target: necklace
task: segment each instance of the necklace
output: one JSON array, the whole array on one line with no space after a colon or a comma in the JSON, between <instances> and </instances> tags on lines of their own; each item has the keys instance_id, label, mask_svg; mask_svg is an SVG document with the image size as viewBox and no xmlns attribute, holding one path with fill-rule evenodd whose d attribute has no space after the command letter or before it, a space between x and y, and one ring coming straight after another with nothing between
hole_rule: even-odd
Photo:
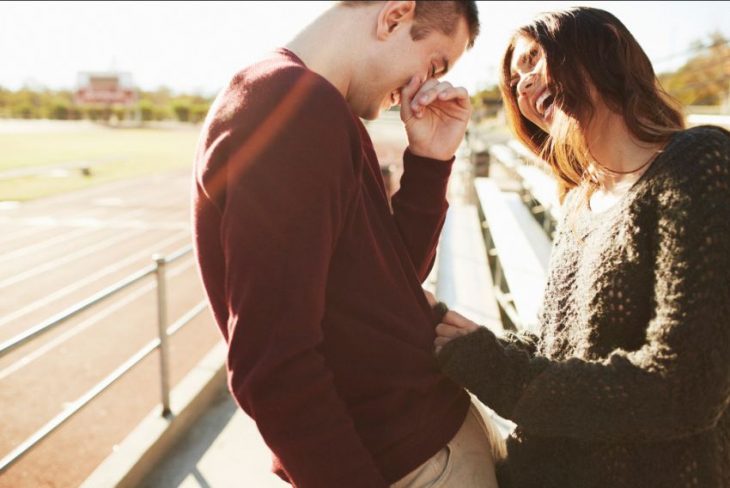
<instances>
[{"instance_id":1,"label":"necklace","mask_svg":"<svg viewBox=\"0 0 730 488\"><path fill-rule=\"evenodd\" d=\"M576 197L577 202L573 209L568 211L570 214L568 220L573 222L568 223L571 232L576 241L582 246L585 242L585 237L580 235L576 229L578 212L578 206L582 204L590 206L589 200L592 193L602 187L599 176L599 172L602 171L612 176L617 176L633 174L637 173L646 168L657 159L664 149L664 145L662 145L647 158L647 160L638 167L627 171L620 171L611 169L601 164L594 158L593 163L586 168L586 184L582 185L582 191ZM629 185L634 186L635 181Z\"/></svg>"},{"instance_id":2,"label":"necklace","mask_svg":"<svg viewBox=\"0 0 730 488\"><path fill-rule=\"evenodd\" d=\"M639 173L653 163L664 150L664 145L662 145L646 159L647 160L638 167L627 171L620 171L609 168L599 162L596 158L591 158L593 159L586 169L586 178L592 186L594 190L605 186L604 185L601 180L606 177L611 178ZM604 174L604 178L600 177Z\"/></svg>"},{"instance_id":3,"label":"necklace","mask_svg":"<svg viewBox=\"0 0 730 488\"><path fill-rule=\"evenodd\" d=\"M599 167L603 171L610 174L615 175L625 175L632 174L638 172L643 169L654 161L659 155L663 150L663 145L652 154L651 154L649 158L642 164L637 168L625 171L614 170L603 165L598 160L594 158L593 163Z\"/></svg>"}]
</instances>

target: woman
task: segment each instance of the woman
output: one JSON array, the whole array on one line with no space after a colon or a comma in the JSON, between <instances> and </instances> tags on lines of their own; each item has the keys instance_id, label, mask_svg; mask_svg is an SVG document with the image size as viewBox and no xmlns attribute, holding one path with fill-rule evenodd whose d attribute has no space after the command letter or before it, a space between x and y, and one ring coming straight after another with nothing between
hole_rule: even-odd
<instances>
[{"instance_id":1,"label":"woman","mask_svg":"<svg viewBox=\"0 0 730 488\"><path fill-rule=\"evenodd\" d=\"M499 469L500 487L730 487L730 217L730 133L710 126L684 130L682 115L659 86L647 56L621 22L608 12L587 7L542 15L516 33L503 59L502 90L511 124L519 139L549 163L560 185L566 215L555 241L540 321L541 335L509 334L503 338L451 311L437 328L438 359L445 372L518 427L508 440L508 459Z\"/></svg>"}]
</instances>

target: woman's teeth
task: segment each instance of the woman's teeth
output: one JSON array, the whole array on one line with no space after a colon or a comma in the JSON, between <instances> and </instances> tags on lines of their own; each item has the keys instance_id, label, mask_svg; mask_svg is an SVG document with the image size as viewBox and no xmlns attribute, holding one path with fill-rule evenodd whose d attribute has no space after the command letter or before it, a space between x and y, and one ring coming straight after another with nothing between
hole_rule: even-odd
<instances>
[{"instance_id":1,"label":"woman's teeth","mask_svg":"<svg viewBox=\"0 0 730 488\"><path fill-rule=\"evenodd\" d=\"M544 115L552 104L554 100L554 97L550 90L545 90L541 95L536 102L536 109L539 114Z\"/></svg>"}]
</instances>

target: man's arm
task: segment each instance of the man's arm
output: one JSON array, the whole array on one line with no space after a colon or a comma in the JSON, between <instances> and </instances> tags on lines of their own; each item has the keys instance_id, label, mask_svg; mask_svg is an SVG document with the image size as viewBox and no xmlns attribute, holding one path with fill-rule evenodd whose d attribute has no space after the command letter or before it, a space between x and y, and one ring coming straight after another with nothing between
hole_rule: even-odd
<instances>
[{"instance_id":1,"label":"man's arm","mask_svg":"<svg viewBox=\"0 0 730 488\"><path fill-rule=\"evenodd\" d=\"M446 192L455 152L462 140L469 120L471 109L467 90L433 78L421 83L415 76L401 92L401 118L405 125L409 144L404 156L404 171L399 191L393 196L392 205L396 222L420 279L425 280L433 265L438 241L444 222L448 206Z\"/></svg>"},{"instance_id":2,"label":"man's arm","mask_svg":"<svg viewBox=\"0 0 730 488\"><path fill-rule=\"evenodd\" d=\"M446 199L446 191L453 160L441 161L417 156L406 150L404 157L404 172L398 192L392 198L393 215L402 238L406 246L420 280L425 281L434 263L439 237L445 220L448 203Z\"/></svg>"},{"instance_id":3,"label":"man's arm","mask_svg":"<svg viewBox=\"0 0 730 488\"><path fill-rule=\"evenodd\" d=\"M342 116L347 114L332 99L331 89L316 83L302 105L278 127L267 129L266 122L246 140L232 143L240 148L227 161L228 178L221 230L226 266L226 296L230 311L228 368L230 387L238 403L255 421L265 441L279 459L290 480L298 487L379 487L387 485L356 431L347 408L334 387L332 375L318 349L323 339L321 324L325 307L325 291L331 257L359 180L360 161L352 161L349 122Z\"/></svg>"}]
</instances>

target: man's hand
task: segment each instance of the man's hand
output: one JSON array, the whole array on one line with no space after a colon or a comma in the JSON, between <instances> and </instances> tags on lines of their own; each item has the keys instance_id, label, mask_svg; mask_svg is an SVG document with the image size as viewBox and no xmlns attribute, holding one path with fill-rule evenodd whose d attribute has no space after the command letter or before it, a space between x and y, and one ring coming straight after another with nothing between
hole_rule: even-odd
<instances>
[{"instance_id":1,"label":"man's hand","mask_svg":"<svg viewBox=\"0 0 730 488\"><path fill-rule=\"evenodd\" d=\"M471 113L471 106L467 90L462 87L453 87L449 82L440 82L436 79L427 79L419 88L419 78L415 75L401 91L401 120L404 122L409 142L409 150L416 155L441 160L448 160L454 155L464 136Z\"/></svg>"},{"instance_id":2,"label":"man's hand","mask_svg":"<svg viewBox=\"0 0 730 488\"><path fill-rule=\"evenodd\" d=\"M480 326L472 321L453 311L449 311L444 317L441 323L437 325L436 330L437 337L434 342L437 354L443 346L455 338L469 334L477 330Z\"/></svg>"}]
</instances>

